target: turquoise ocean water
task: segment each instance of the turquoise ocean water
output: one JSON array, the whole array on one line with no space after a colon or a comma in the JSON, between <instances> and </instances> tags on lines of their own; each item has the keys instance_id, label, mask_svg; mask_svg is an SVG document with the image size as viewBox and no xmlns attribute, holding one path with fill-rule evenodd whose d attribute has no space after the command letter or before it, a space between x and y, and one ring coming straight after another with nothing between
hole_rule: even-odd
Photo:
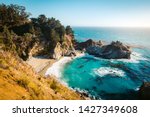
<instances>
[{"instance_id":1,"label":"turquoise ocean water","mask_svg":"<svg viewBox=\"0 0 150 117\"><path fill-rule=\"evenodd\" d=\"M86 54L86 55L79 58L77 58L70 62L66 64L61 72L62 72L61 80L66 83L70 87L74 89L79 91L86 92L87 94L95 99L124 99L122 100L129 99L138 99L138 93L139 88L144 81L150 81L150 29L138 28L105 28L83 27L74 27L75 37L78 41L84 41L90 38L96 40L102 40L109 43L112 41L114 41L118 40L127 44L129 44L137 47L132 48L132 52L133 50L130 60L122 59L115 60L111 59L111 60L99 58Z\"/></svg>"}]
</instances>

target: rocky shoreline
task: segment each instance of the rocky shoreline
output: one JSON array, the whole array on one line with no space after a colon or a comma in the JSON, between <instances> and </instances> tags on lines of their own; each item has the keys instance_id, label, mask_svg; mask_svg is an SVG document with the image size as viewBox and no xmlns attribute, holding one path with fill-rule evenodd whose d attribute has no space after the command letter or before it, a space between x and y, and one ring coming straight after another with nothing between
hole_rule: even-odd
<instances>
[{"instance_id":1,"label":"rocky shoreline","mask_svg":"<svg viewBox=\"0 0 150 117\"><path fill-rule=\"evenodd\" d=\"M94 56L106 59L130 59L131 57L131 52L132 54L131 47L127 45L126 45L119 41L114 42L110 42L112 43L106 45L101 42L103 41L98 41L96 42L91 39L88 40L84 42L78 43L77 41L75 48L85 52L91 55L95 55ZM138 93L138 98L142 100L146 100L150 99L150 82L143 82L142 86L139 88Z\"/></svg>"}]
</instances>

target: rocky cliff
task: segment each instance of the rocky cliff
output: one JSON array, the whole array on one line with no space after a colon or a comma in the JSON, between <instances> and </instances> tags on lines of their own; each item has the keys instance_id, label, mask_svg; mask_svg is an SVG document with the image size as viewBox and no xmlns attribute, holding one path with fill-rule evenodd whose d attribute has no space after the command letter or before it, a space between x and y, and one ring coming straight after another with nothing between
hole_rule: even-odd
<instances>
[{"instance_id":1,"label":"rocky cliff","mask_svg":"<svg viewBox=\"0 0 150 117\"><path fill-rule=\"evenodd\" d=\"M34 42L34 43L31 47L30 45L30 49L28 51L24 52L23 52L25 57L26 55L28 60L29 59L33 56L44 55L48 57L49 58L58 60L59 59L63 56L75 56L76 54L73 44L73 37L69 35L65 35L64 37L64 41L62 42L53 43L53 47L51 47L51 42L49 45L49 42L45 41L43 41L39 42L41 41ZM52 48L48 50L47 49L47 48ZM42 40L44 40L43 38Z\"/></svg>"},{"instance_id":2,"label":"rocky cliff","mask_svg":"<svg viewBox=\"0 0 150 117\"><path fill-rule=\"evenodd\" d=\"M65 41L62 43L58 42L58 44L57 42L55 46L49 54L50 56L50 58L58 60L59 59L63 56L75 56L76 54L75 50L73 46L73 41L72 43L73 38L71 36L67 35L65 35Z\"/></svg>"},{"instance_id":3,"label":"rocky cliff","mask_svg":"<svg viewBox=\"0 0 150 117\"><path fill-rule=\"evenodd\" d=\"M44 43L42 43L36 42L38 43L34 43L33 47L31 48L28 54L28 59L29 59L33 56L35 56L41 54L44 50Z\"/></svg>"},{"instance_id":4,"label":"rocky cliff","mask_svg":"<svg viewBox=\"0 0 150 117\"><path fill-rule=\"evenodd\" d=\"M78 44L77 45L77 49L85 50L88 54L94 55L94 56L103 58L108 59L121 59L125 58L126 59L130 59L131 51L129 46L127 46L120 42L118 41L110 43L112 44L106 45L102 44L102 42L100 41L96 42L90 39L90 40L85 41L87 42L82 42Z\"/></svg>"}]
</instances>

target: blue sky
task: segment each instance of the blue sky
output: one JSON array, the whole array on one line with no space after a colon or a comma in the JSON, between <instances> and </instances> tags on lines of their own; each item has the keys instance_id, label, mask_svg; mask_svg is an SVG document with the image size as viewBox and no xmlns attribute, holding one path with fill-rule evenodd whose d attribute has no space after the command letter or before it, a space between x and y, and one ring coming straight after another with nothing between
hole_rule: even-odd
<instances>
[{"instance_id":1,"label":"blue sky","mask_svg":"<svg viewBox=\"0 0 150 117\"><path fill-rule=\"evenodd\" d=\"M60 20L64 25L79 26L108 26L113 27L111 26L122 27L150 27L150 0L0 0L0 3L11 4L17 4L25 6L27 11L32 13L32 17L36 17L40 14L44 14L48 17L54 17Z\"/></svg>"}]
</instances>

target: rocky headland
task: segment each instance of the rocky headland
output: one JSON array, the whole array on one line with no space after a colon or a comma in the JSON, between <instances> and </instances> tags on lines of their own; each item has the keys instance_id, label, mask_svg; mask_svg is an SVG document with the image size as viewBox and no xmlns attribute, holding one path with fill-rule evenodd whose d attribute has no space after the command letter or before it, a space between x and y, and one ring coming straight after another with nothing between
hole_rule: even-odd
<instances>
[{"instance_id":1,"label":"rocky headland","mask_svg":"<svg viewBox=\"0 0 150 117\"><path fill-rule=\"evenodd\" d=\"M89 54L91 55L95 55L94 56L103 58L108 59L130 59L131 51L130 47L124 44L119 41L113 42L111 44L105 45L101 42L103 41L100 41L96 42L91 39L88 40L84 42L78 43L76 45L76 49L78 49L84 51Z\"/></svg>"}]
</instances>

